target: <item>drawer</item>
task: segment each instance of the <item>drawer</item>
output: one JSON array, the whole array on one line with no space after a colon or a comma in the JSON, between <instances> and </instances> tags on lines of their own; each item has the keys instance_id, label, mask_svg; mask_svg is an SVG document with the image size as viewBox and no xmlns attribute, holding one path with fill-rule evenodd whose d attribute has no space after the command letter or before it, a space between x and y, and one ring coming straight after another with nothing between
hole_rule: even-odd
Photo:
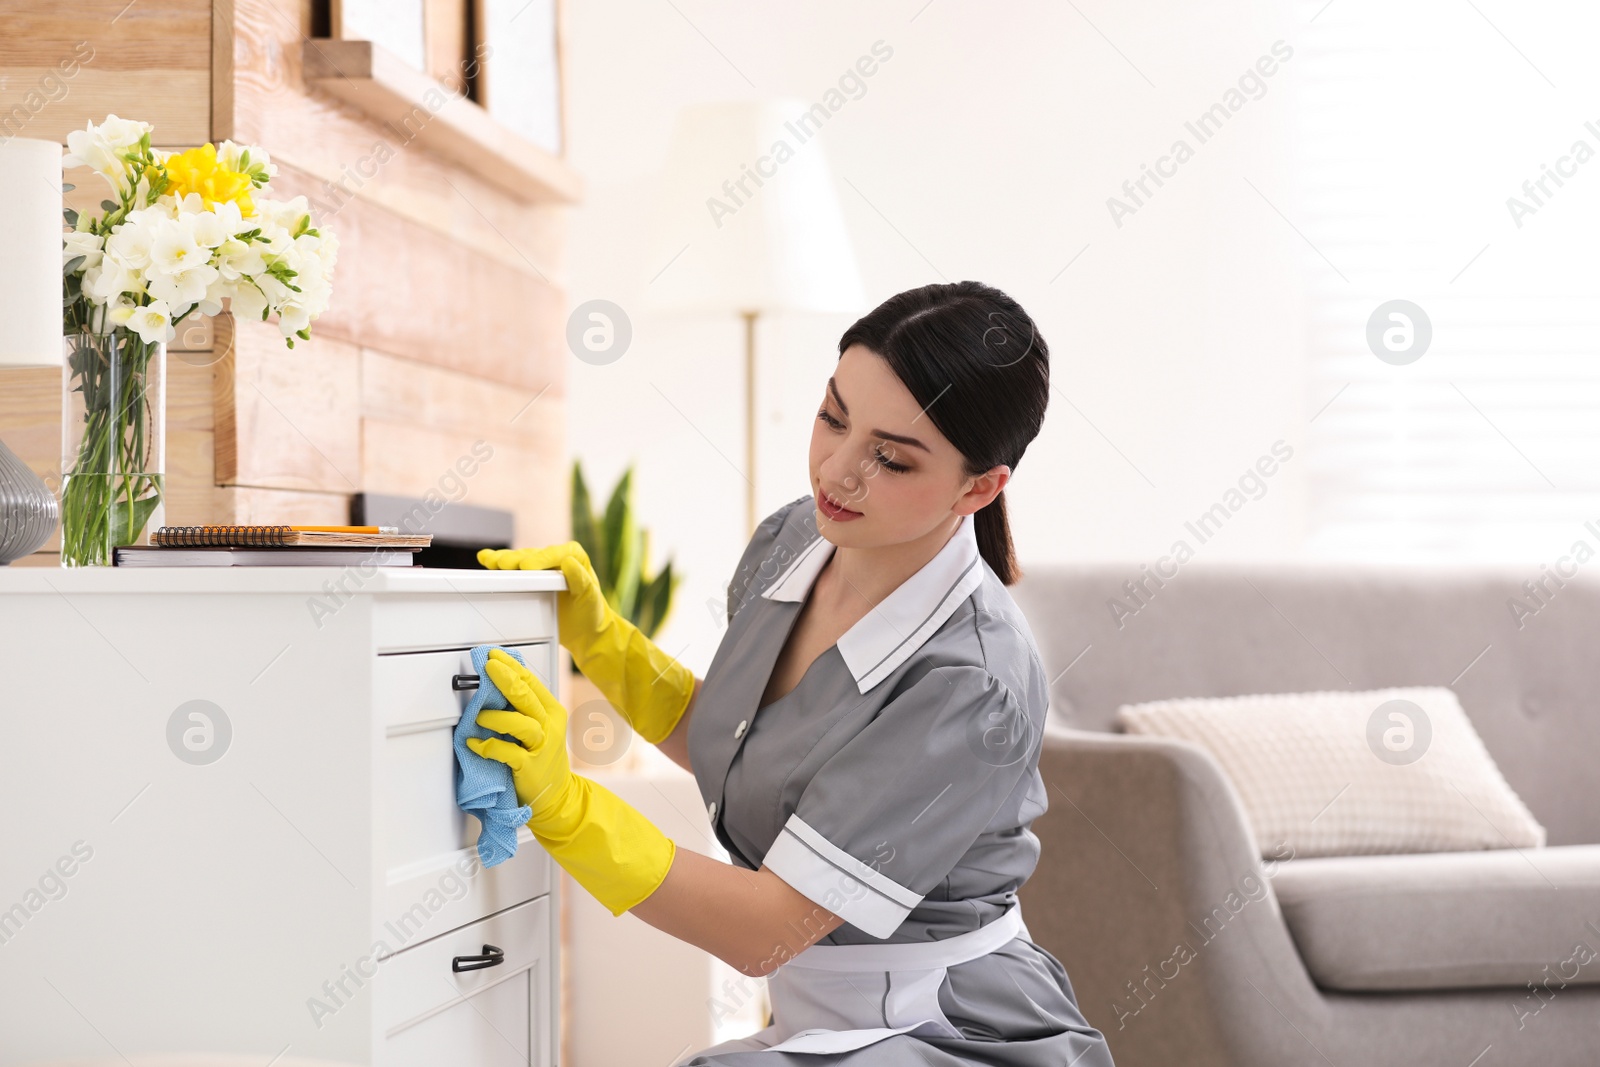
<instances>
[{"instance_id":1,"label":"drawer","mask_svg":"<svg viewBox=\"0 0 1600 1067\"><path fill-rule=\"evenodd\" d=\"M553 861L526 827L519 828L517 855L492 869L483 868L474 845L432 856L404 866L388 868L380 910L373 916L372 938L399 949L445 933L511 906L553 891Z\"/></svg>"},{"instance_id":2,"label":"drawer","mask_svg":"<svg viewBox=\"0 0 1600 1067\"><path fill-rule=\"evenodd\" d=\"M456 760L452 736L471 691L453 692L452 675L473 673L469 653L464 650L376 656L373 689L378 722L384 724L378 769L379 803L376 819L386 883L382 913L374 917L374 936L405 943L436 935L551 890L550 860L526 828L519 830L519 848L512 860L486 870L477 861L478 820L463 813L456 804ZM552 642L514 646L542 679L553 679L556 659Z\"/></svg>"},{"instance_id":3,"label":"drawer","mask_svg":"<svg viewBox=\"0 0 1600 1067\"><path fill-rule=\"evenodd\" d=\"M391 737L410 729L427 730L446 724L452 731L472 693L452 689L452 677L475 673L470 659L470 644L451 650L379 655L373 659L373 695L377 717ZM552 685L557 663L556 644L549 640L531 642L491 642L519 652L531 669L548 685Z\"/></svg>"},{"instance_id":4,"label":"drawer","mask_svg":"<svg viewBox=\"0 0 1600 1067\"><path fill-rule=\"evenodd\" d=\"M464 928L386 957L373 981L376 1067L436 1067L440 1064L470 1064L487 1067L551 1067L555 1021L551 1017L553 971L550 938L551 898L541 897L499 913ZM486 969L453 972L452 959L481 955L486 944L503 950L503 961Z\"/></svg>"},{"instance_id":5,"label":"drawer","mask_svg":"<svg viewBox=\"0 0 1600 1067\"><path fill-rule=\"evenodd\" d=\"M488 593L459 592L453 596L427 595L385 595L373 598L372 623L376 650L380 653L419 651L491 643L506 646L556 638L556 592L518 592Z\"/></svg>"}]
</instances>

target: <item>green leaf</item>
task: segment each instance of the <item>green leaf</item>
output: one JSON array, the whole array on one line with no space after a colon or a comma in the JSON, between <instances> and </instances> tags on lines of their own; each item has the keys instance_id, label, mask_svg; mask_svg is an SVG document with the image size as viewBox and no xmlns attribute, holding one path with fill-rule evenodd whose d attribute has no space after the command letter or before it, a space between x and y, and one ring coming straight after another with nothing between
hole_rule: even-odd
<instances>
[{"instance_id":1,"label":"green leaf","mask_svg":"<svg viewBox=\"0 0 1600 1067\"><path fill-rule=\"evenodd\" d=\"M683 575L673 572L670 563L659 573L651 577L645 567L649 557L649 532L637 524L633 503L633 469L631 464L614 488L603 515L597 519L580 461L574 461L572 471L572 494L571 513L573 537L590 556L603 594L612 608L650 637L665 621Z\"/></svg>"},{"instance_id":2,"label":"green leaf","mask_svg":"<svg viewBox=\"0 0 1600 1067\"><path fill-rule=\"evenodd\" d=\"M664 623L670 608L673 590L676 584L670 560L663 567L640 591L637 618L634 623L646 637L654 637Z\"/></svg>"},{"instance_id":3,"label":"green leaf","mask_svg":"<svg viewBox=\"0 0 1600 1067\"><path fill-rule=\"evenodd\" d=\"M137 540L154 509L160 502L160 496L156 495L131 501L117 500L112 507L112 544L117 545L131 545Z\"/></svg>"},{"instance_id":4,"label":"green leaf","mask_svg":"<svg viewBox=\"0 0 1600 1067\"><path fill-rule=\"evenodd\" d=\"M73 209L67 209L63 211L63 216L68 226L75 229L78 223L79 213Z\"/></svg>"},{"instance_id":5,"label":"green leaf","mask_svg":"<svg viewBox=\"0 0 1600 1067\"><path fill-rule=\"evenodd\" d=\"M110 212L118 210L119 204L110 200L103 200L100 205L103 210Z\"/></svg>"},{"instance_id":6,"label":"green leaf","mask_svg":"<svg viewBox=\"0 0 1600 1067\"><path fill-rule=\"evenodd\" d=\"M581 545L594 564L598 567L601 554L597 528L592 509L591 499L582 473L581 462L574 460L572 472L571 521L573 538Z\"/></svg>"},{"instance_id":7,"label":"green leaf","mask_svg":"<svg viewBox=\"0 0 1600 1067\"><path fill-rule=\"evenodd\" d=\"M79 255L66 262L63 267L64 274L69 275L73 275L83 264L86 258L85 256Z\"/></svg>"},{"instance_id":8,"label":"green leaf","mask_svg":"<svg viewBox=\"0 0 1600 1067\"><path fill-rule=\"evenodd\" d=\"M630 522L628 530L624 535L628 537L631 546L621 565L621 570L615 593L617 611L632 622L636 614L639 592L643 576L641 570L645 554L645 533ZM629 513L631 521L632 511L630 506Z\"/></svg>"},{"instance_id":9,"label":"green leaf","mask_svg":"<svg viewBox=\"0 0 1600 1067\"><path fill-rule=\"evenodd\" d=\"M619 480L607 505L602 527L604 532L602 550L605 557L610 584L608 599L614 609L620 612L624 596L630 605L637 588L638 548L632 504L632 468L630 464Z\"/></svg>"},{"instance_id":10,"label":"green leaf","mask_svg":"<svg viewBox=\"0 0 1600 1067\"><path fill-rule=\"evenodd\" d=\"M69 183L63 183L61 187L63 192L69 192L75 190L75 184Z\"/></svg>"}]
</instances>

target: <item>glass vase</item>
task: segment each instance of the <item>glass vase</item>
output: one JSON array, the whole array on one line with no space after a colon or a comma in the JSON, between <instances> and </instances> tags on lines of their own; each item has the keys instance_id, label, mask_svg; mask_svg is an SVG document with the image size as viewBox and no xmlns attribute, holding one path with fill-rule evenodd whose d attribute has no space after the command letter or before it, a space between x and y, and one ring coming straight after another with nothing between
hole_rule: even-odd
<instances>
[{"instance_id":1,"label":"glass vase","mask_svg":"<svg viewBox=\"0 0 1600 1067\"><path fill-rule=\"evenodd\" d=\"M115 547L148 543L149 533L164 523L165 399L166 344L145 342L135 332L108 322L104 307L97 307L79 323L67 325L63 378L63 444L61 502L61 565L68 567L113 565Z\"/></svg>"}]
</instances>

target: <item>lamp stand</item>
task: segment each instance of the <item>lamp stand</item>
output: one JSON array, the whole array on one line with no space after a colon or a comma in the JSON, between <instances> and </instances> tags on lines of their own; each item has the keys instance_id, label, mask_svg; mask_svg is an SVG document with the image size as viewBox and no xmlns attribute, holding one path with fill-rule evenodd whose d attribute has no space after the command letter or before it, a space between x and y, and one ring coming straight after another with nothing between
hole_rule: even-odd
<instances>
[{"instance_id":1,"label":"lamp stand","mask_svg":"<svg viewBox=\"0 0 1600 1067\"><path fill-rule=\"evenodd\" d=\"M746 478L747 482L746 507L747 538L754 535L757 524L757 403L756 354L755 340L758 311L748 310L740 313L744 321L745 355Z\"/></svg>"}]
</instances>

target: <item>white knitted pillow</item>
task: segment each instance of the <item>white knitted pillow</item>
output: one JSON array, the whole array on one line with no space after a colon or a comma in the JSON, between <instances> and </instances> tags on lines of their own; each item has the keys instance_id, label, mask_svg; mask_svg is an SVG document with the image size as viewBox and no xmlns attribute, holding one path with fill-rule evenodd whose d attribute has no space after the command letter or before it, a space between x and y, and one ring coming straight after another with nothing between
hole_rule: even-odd
<instances>
[{"instance_id":1,"label":"white knitted pillow","mask_svg":"<svg viewBox=\"0 0 1600 1067\"><path fill-rule=\"evenodd\" d=\"M1441 687L1408 687L1359 692L1330 691L1166 700L1119 707L1117 727L1131 733L1157 735L1193 743L1210 752L1233 782L1264 858L1342 855L1425 852L1544 846L1547 834L1505 780L1450 689Z\"/></svg>"}]
</instances>

